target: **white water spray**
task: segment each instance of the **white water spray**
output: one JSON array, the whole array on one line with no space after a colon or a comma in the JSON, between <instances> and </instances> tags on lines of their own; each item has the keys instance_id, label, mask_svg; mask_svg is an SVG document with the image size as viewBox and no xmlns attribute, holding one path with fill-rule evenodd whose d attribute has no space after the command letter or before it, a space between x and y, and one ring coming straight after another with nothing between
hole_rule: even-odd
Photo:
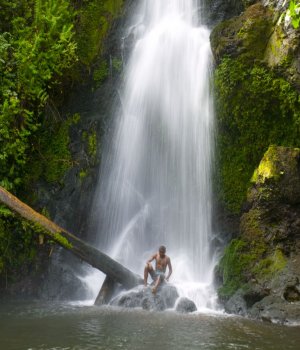
<instances>
[{"instance_id":1,"label":"white water spray","mask_svg":"<svg viewBox=\"0 0 300 350\"><path fill-rule=\"evenodd\" d=\"M172 260L174 272L171 281L179 286L181 294L189 296L201 307L208 306L214 261L209 242L212 238L211 167L213 152L212 140L213 120L213 111L209 88L211 56L208 30L199 23L199 0L144 0L140 7L140 23L134 27L138 37L126 70L125 85L122 96L123 108L117 117L111 148L102 164L101 179L96 195L99 214L99 248L106 251L129 268L141 274L148 258L162 244L166 245L168 254Z\"/></svg>"}]
</instances>

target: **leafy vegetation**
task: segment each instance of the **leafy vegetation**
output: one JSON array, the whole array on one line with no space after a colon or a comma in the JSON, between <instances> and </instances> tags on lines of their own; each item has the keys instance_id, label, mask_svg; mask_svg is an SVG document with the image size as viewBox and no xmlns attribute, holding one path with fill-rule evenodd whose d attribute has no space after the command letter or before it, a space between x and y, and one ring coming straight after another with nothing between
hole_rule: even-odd
<instances>
[{"instance_id":1,"label":"leafy vegetation","mask_svg":"<svg viewBox=\"0 0 300 350\"><path fill-rule=\"evenodd\" d=\"M86 78L98 68L101 82L106 79L105 64L102 68L98 66L98 62L105 62L105 59L98 59L103 51L104 40L114 18L119 14L124 0L2 0L0 9L0 185L15 193L34 196L31 190L35 182L41 179L49 183L61 183L67 170L75 164L69 148L70 140L69 129L76 121L76 117L64 117L59 110L71 85ZM34 258L37 244L32 234L38 229L27 224L3 207L0 207L0 277L4 270L9 274L13 267L22 266L26 256L29 262ZM93 161L96 155L96 135L92 134L87 137L88 150Z\"/></svg>"},{"instance_id":2,"label":"leafy vegetation","mask_svg":"<svg viewBox=\"0 0 300 350\"><path fill-rule=\"evenodd\" d=\"M298 29L300 24L300 1L298 0L291 0L289 4L289 7L286 13L286 14L291 20L292 24L295 29Z\"/></svg>"},{"instance_id":3,"label":"leafy vegetation","mask_svg":"<svg viewBox=\"0 0 300 350\"><path fill-rule=\"evenodd\" d=\"M0 274L9 273L14 270L24 268L25 263L32 262L35 257L36 257L38 241L36 237L33 233L36 232L36 228L31 224L24 220L17 219L15 215L8 209L0 205Z\"/></svg>"},{"instance_id":4,"label":"leafy vegetation","mask_svg":"<svg viewBox=\"0 0 300 350\"><path fill-rule=\"evenodd\" d=\"M32 139L37 133L43 122L43 110L49 99L51 89L59 83L59 78L66 69L70 67L76 58L76 44L73 39L74 35L72 22L74 14L70 11L69 2L65 0L59 1L36 1L30 11L24 0L22 6L27 9L28 18L20 17L11 18L11 31L0 34L0 75L0 146L1 150L0 159L0 185L12 190L21 185L24 177L24 169L32 151ZM11 10L14 4L8 3L7 11Z\"/></svg>"}]
</instances>

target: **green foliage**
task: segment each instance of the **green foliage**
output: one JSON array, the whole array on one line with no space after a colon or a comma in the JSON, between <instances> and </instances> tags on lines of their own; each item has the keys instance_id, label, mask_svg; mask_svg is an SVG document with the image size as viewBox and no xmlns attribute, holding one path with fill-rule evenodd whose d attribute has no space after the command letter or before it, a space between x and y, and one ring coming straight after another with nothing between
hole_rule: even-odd
<instances>
[{"instance_id":1,"label":"green foliage","mask_svg":"<svg viewBox=\"0 0 300 350\"><path fill-rule=\"evenodd\" d=\"M13 214L7 212L10 210L0 207L0 275L5 272L8 276L15 270L23 269L35 259L37 251L37 240L35 235L36 229L33 225L28 222L17 217Z\"/></svg>"},{"instance_id":2,"label":"green foliage","mask_svg":"<svg viewBox=\"0 0 300 350\"><path fill-rule=\"evenodd\" d=\"M69 132L71 126L80 120L79 114L69 118L62 117L58 110L70 86L71 81L93 71L102 50L105 38L113 20L119 14L124 0L11 0L1 0L0 13L0 184L11 191L34 196L32 189L37 180L42 179L52 183L61 182L65 173L74 163L69 150L70 139ZM36 248L36 239L32 237L32 232L39 232L39 227L29 226L16 217L6 208L0 206L0 273L21 267L25 260L31 261L34 255L30 248ZM96 135L92 132L87 137L85 145L91 161L95 162L96 152ZM108 74L108 65L96 68L95 78L101 83ZM99 62L104 62L103 57Z\"/></svg>"},{"instance_id":3,"label":"green foliage","mask_svg":"<svg viewBox=\"0 0 300 350\"><path fill-rule=\"evenodd\" d=\"M68 118L64 121L58 120L46 120L35 139L34 140L33 149L30 160L28 161L24 177L24 186L29 187L40 178L44 179L49 183L58 183L62 182L63 177L67 171L73 166L74 162L69 148L70 142L70 134L69 136L70 127L78 122L79 115L75 114L74 116Z\"/></svg>"},{"instance_id":4,"label":"green foliage","mask_svg":"<svg viewBox=\"0 0 300 350\"><path fill-rule=\"evenodd\" d=\"M300 4L299 0L291 0L289 5L289 9L287 11L287 16L291 18L291 20L292 24L295 29L298 29L300 24Z\"/></svg>"},{"instance_id":5,"label":"green foliage","mask_svg":"<svg viewBox=\"0 0 300 350\"><path fill-rule=\"evenodd\" d=\"M10 18L11 24L10 33L0 33L0 150L0 184L11 190L21 185L24 177L24 171L32 150L32 139L38 131L43 121L43 109L49 98L49 93L53 87L57 85L63 72L76 61L76 45L73 39L74 34L72 21L74 14L70 9L68 0L55 1L51 0L44 1L36 0L34 8L32 2L29 10L25 1L21 1L20 17ZM17 1L3 8L9 10L2 16L6 18L17 5ZM21 16L23 11L26 16Z\"/></svg>"},{"instance_id":6,"label":"green foliage","mask_svg":"<svg viewBox=\"0 0 300 350\"><path fill-rule=\"evenodd\" d=\"M224 58L215 73L215 96L218 119L219 136L218 141L220 172L220 178L219 191L221 199L232 212L238 212L241 204L245 198L247 189L254 170L258 165L260 160L271 143L284 146L299 146L300 102L298 93L287 81L260 64L251 65L241 59Z\"/></svg>"},{"instance_id":7,"label":"green foliage","mask_svg":"<svg viewBox=\"0 0 300 350\"><path fill-rule=\"evenodd\" d=\"M69 134L69 130L72 120L69 119L63 123L59 123L56 125L52 122L52 127L44 130L44 133L41 138L41 146L40 151L43 157L42 156L41 162L43 167L44 177L48 182L55 182L59 181L66 172L72 165L72 159L69 148L70 139Z\"/></svg>"}]
</instances>

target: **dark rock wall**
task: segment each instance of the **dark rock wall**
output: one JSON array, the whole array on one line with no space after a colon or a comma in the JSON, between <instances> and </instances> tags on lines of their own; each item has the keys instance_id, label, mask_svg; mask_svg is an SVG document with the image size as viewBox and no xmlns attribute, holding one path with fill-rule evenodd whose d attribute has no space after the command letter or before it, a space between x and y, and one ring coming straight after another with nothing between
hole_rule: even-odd
<instances>
[{"instance_id":1,"label":"dark rock wall","mask_svg":"<svg viewBox=\"0 0 300 350\"><path fill-rule=\"evenodd\" d=\"M205 14L203 20L206 23L211 27L215 25L220 22L238 15L244 10L245 6L243 0L230 0L226 1L222 0L202 0L203 11Z\"/></svg>"}]
</instances>

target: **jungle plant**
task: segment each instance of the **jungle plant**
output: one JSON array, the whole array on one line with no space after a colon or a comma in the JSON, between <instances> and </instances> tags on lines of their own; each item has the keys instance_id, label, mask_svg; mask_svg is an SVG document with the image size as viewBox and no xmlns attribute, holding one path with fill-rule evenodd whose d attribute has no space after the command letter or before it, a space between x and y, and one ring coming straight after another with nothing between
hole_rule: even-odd
<instances>
[{"instance_id":1,"label":"jungle plant","mask_svg":"<svg viewBox=\"0 0 300 350\"><path fill-rule=\"evenodd\" d=\"M0 184L11 190L16 188L23 182L24 168L32 150L32 139L37 132L43 122L43 110L49 99L50 90L59 84L61 74L76 61L76 45L73 39L74 34L72 21L74 15L70 9L68 0L50 0L44 1L36 0L31 12L27 9L26 13L32 12L32 16L11 18L11 31L0 34L0 150ZM4 10L10 11L13 5L18 6L16 1L8 6L4 6ZM22 6L26 9L26 1L21 1Z\"/></svg>"}]
</instances>

